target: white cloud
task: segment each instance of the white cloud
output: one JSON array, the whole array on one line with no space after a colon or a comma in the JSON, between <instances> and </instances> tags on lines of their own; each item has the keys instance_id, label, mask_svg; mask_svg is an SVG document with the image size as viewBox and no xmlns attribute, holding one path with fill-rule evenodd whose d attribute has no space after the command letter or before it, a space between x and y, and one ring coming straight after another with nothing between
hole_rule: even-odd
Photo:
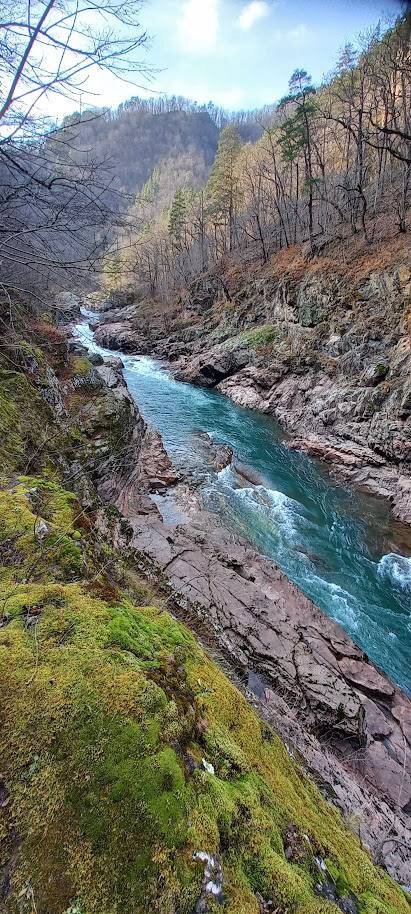
<instances>
[{"instance_id":1,"label":"white cloud","mask_svg":"<svg viewBox=\"0 0 411 914\"><path fill-rule=\"evenodd\" d=\"M243 10L239 18L239 25L244 30L250 29L256 21L268 15L269 11L269 4L264 0L253 0L247 4Z\"/></svg>"},{"instance_id":2,"label":"white cloud","mask_svg":"<svg viewBox=\"0 0 411 914\"><path fill-rule=\"evenodd\" d=\"M179 42L185 52L196 54L206 55L212 52L216 45L219 27L219 0L185 0L181 19L178 25Z\"/></svg>"}]
</instances>

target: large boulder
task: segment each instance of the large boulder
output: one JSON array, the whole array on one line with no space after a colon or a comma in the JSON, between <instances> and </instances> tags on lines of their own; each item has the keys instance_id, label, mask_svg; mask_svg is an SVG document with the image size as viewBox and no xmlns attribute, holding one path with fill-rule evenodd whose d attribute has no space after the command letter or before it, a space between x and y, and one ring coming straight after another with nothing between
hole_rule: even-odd
<instances>
[{"instance_id":1,"label":"large boulder","mask_svg":"<svg viewBox=\"0 0 411 914\"><path fill-rule=\"evenodd\" d=\"M180 380L206 387L214 387L226 378L235 374L250 362L250 351L244 348L230 349L224 346L217 346L208 352L189 361L176 372L176 377Z\"/></svg>"}]
</instances>

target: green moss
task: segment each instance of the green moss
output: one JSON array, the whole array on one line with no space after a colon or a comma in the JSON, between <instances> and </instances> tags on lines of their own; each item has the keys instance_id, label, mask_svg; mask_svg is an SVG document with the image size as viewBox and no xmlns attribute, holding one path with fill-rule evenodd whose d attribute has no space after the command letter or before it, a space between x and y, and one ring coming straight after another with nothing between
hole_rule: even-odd
<instances>
[{"instance_id":1,"label":"green moss","mask_svg":"<svg viewBox=\"0 0 411 914\"><path fill-rule=\"evenodd\" d=\"M13 611L8 625L0 631L1 766L11 792L14 823L22 840L20 862L13 880L10 912L28 874L38 909L61 914L76 900L88 912L191 911L199 886L199 872L192 859L193 850L220 851L228 879L226 911L256 914L255 892L274 898L280 910L326 910L315 897L310 870L285 860L281 837L283 825L291 818L310 830L319 845L329 847L349 876L349 885L365 898L370 891L392 914L407 910L401 894L384 874L379 874L336 814L296 768L277 739L268 740L252 710L195 643L190 633L166 614L152 608L137 608L126 602L116 606L89 596L80 584L21 584L11 600ZM187 753L199 760L203 756L221 766L214 776L198 768L189 776L185 762ZM202 745L197 722L207 714L207 731ZM179 723L178 741L169 726L172 721ZM36 610L35 626L25 624Z\"/></svg>"},{"instance_id":2,"label":"green moss","mask_svg":"<svg viewBox=\"0 0 411 914\"><path fill-rule=\"evenodd\" d=\"M350 886L347 878L341 870L330 858L326 858L325 863L327 867L328 872L331 878L334 882L336 886L337 892L339 896L347 895L350 890Z\"/></svg>"},{"instance_id":3,"label":"green moss","mask_svg":"<svg viewBox=\"0 0 411 914\"><path fill-rule=\"evenodd\" d=\"M84 357L77 357L72 358L72 366L73 374L78 377L82 377L87 375L92 369L92 365L88 358Z\"/></svg>"},{"instance_id":4,"label":"green moss","mask_svg":"<svg viewBox=\"0 0 411 914\"><path fill-rule=\"evenodd\" d=\"M9 555L14 561L7 560L0 569L0 581L11 580L14 574L19 581L36 579L67 580L81 576L83 572L83 556L81 547L75 540L75 523L78 519L80 509L75 497L54 483L44 479L22 477L6 491L0 491L0 561Z\"/></svg>"},{"instance_id":5,"label":"green moss","mask_svg":"<svg viewBox=\"0 0 411 914\"><path fill-rule=\"evenodd\" d=\"M247 347L256 349L267 346L274 342L277 337L277 331L273 324L266 324L251 330L244 331L236 338L236 342Z\"/></svg>"},{"instance_id":6,"label":"green moss","mask_svg":"<svg viewBox=\"0 0 411 914\"><path fill-rule=\"evenodd\" d=\"M47 426L50 416L47 406L33 386L24 375L9 371L0 371L0 457L1 475L6 476L22 469L26 463L27 455L33 450L37 450L39 446L39 428L43 428L47 433Z\"/></svg>"}]
</instances>

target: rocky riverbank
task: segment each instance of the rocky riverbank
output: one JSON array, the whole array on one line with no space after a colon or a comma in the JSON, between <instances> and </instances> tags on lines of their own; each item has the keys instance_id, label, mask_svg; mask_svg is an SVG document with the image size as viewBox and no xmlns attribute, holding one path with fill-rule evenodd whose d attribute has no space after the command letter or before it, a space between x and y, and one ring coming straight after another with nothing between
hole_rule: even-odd
<instances>
[{"instance_id":1,"label":"rocky riverbank","mask_svg":"<svg viewBox=\"0 0 411 914\"><path fill-rule=\"evenodd\" d=\"M203 275L184 292L165 328L156 306L131 301L102 313L97 339L100 343L130 352L147 353L167 361L178 379L220 390L240 405L274 415L289 436L290 445L322 460L342 479L390 500L394 516L405 523L411 523L411 265L405 244L399 239L390 250L377 244L366 250L347 251L344 264L332 250L327 256L306 259L300 251L283 252L266 268L226 269L225 273Z\"/></svg>"},{"instance_id":2,"label":"rocky riverbank","mask_svg":"<svg viewBox=\"0 0 411 914\"><path fill-rule=\"evenodd\" d=\"M272 722L283 737L289 736L301 753L308 770L314 772L343 813L355 822L363 841L402 884L410 882L411 779L407 757L411 747L411 703L368 659L346 634L297 589L274 564L255 552L247 543L231 535L204 510L195 491L173 469L158 435L145 426L121 376L121 363L110 361L91 368L81 382L74 382L75 389L88 389L88 398L82 408L82 422L94 450L93 478L102 499L116 504L127 524L122 533L117 532L117 547L133 551L137 566L164 588L172 607L197 630L212 636L233 670L254 687L253 699L262 715ZM234 457L227 447L219 448L203 435L206 459L219 470ZM178 522L165 522L152 496L161 493L173 501ZM112 452L113 430L117 425L116 415L121 417L121 447L117 449L117 460Z\"/></svg>"}]
</instances>

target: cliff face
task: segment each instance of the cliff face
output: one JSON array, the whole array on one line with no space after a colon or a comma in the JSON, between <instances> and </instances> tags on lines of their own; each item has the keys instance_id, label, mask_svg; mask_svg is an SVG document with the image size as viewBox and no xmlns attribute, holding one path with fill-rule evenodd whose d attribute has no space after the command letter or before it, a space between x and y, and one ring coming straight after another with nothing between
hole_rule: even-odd
<instances>
[{"instance_id":1,"label":"cliff face","mask_svg":"<svg viewBox=\"0 0 411 914\"><path fill-rule=\"evenodd\" d=\"M290 596L293 592L295 613L310 609L285 578L254 558L259 585L246 581L228 541L200 547L201 531L194 526L181 533L164 525L150 496L178 480L157 435L146 426L129 396L116 363L92 365L80 348L70 349L61 334L59 357L50 364L45 353L26 346L21 370L1 371L0 410L2 472L0 492L0 564L1 820L0 893L3 910L47 914L142 914L149 909L164 914L201 914L219 903L228 914L356 912L398 914L409 910L406 896L372 860L281 742L204 652L190 630L165 611L166 606L208 618L207 600L184 591L177 577L187 578L178 561L213 562L221 551L218 585L241 593L242 616L232 604L220 643L230 650L229 637L241 636L241 649L232 652L234 660L253 649L245 613L256 608L256 586L265 602L282 589L282 619L273 617L272 637L289 639L293 629ZM403 793L408 788L404 778L395 805L395 826L388 803L366 793L332 757L323 755L323 769L331 764L337 805L349 812L352 792L366 809L362 824L372 847L402 882L408 882ZM330 673L348 697L340 733L365 739L361 657L331 622L327 637L341 667L343 655L350 670ZM406 740L407 701L368 664L367 683L383 708L380 718L372 694L365 701L376 710L367 720L373 744L387 729L393 740L396 720ZM299 639L299 704L304 707L304 679L313 682L303 657L311 651L319 670L321 665L314 613L310 648ZM302 721L284 705L281 717L303 750ZM257 709L270 721L281 708L280 695L270 713L270 695L263 693ZM306 738L312 767L321 750L314 738ZM320 720L326 706L310 697L310 713ZM265 646L273 664L276 651L265 637ZM164 543L159 553L149 542L150 536ZM329 660L324 656L324 676L329 677Z\"/></svg>"}]
</instances>

